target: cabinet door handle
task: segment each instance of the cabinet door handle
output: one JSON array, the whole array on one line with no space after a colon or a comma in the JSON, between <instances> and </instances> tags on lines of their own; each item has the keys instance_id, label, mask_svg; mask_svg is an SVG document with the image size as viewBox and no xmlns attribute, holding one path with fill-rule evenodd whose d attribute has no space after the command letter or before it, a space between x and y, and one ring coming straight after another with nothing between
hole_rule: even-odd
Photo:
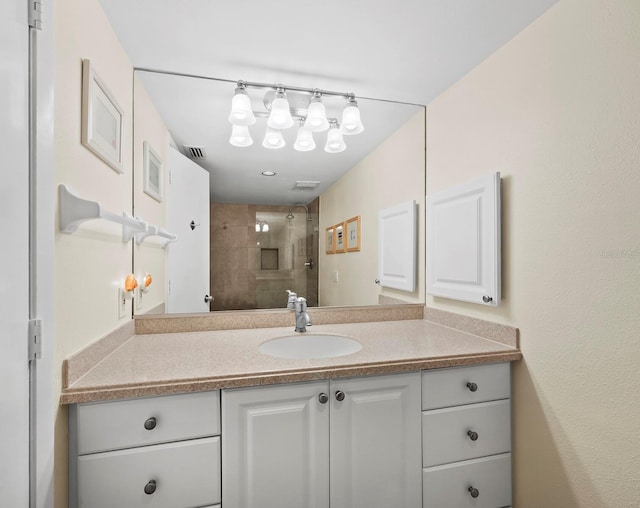
<instances>
[{"instance_id":1,"label":"cabinet door handle","mask_svg":"<svg viewBox=\"0 0 640 508\"><path fill-rule=\"evenodd\" d=\"M477 440L479 436L478 433L471 430L470 429L467 433L467 434L471 441L475 441Z\"/></svg>"},{"instance_id":2,"label":"cabinet door handle","mask_svg":"<svg viewBox=\"0 0 640 508\"><path fill-rule=\"evenodd\" d=\"M476 383L470 382L469 381L466 385L468 389L472 392L476 392L478 388Z\"/></svg>"},{"instance_id":3,"label":"cabinet door handle","mask_svg":"<svg viewBox=\"0 0 640 508\"><path fill-rule=\"evenodd\" d=\"M157 488L157 484L156 480L151 479L145 486L144 489L145 494L149 495L153 494L156 490Z\"/></svg>"},{"instance_id":4,"label":"cabinet door handle","mask_svg":"<svg viewBox=\"0 0 640 508\"><path fill-rule=\"evenodd\" d=\"M147 430L152 430L156 427L157 423L157 419L154 417L149 417L144 423L144 428Z\"/></svg>"},{"instance_id":5,"label":"cabinet door handle","mask_svg":"<svg viewBox=\"0 0 640 508\"><path fill-rule=\"evenodd\" d=\"M343 401L345 398L345 393L339 390L335 392L335 396L336 400L341 401Z\"/></svg>"},{"instance_id":6,"label":"cabinet door handle","mask_svg":"<svg viewBox=\"0 0 640 508\"><path fill-rule=\"evenodd\" d=\"M325 393L320 393L318 398L320 403L323 404L327 403L329 399L328 395Z\"/></svg>"},{"instance_id":7,"label":"cabinet door handle","mask_svg":"<svg viewBox=\"0 0 640 508\"><path fill-rule=\"evenodd\" d=\"M479 490L471 486L467 489L473 499L479 497Z\"/></svg>"}]
</instances>

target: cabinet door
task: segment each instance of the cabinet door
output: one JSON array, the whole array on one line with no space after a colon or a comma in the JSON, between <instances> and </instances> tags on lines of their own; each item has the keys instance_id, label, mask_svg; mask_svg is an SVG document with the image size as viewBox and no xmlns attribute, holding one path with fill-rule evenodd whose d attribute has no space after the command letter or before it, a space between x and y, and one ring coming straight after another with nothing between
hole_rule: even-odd
<instances>
[{"instance_id":1,"label":"cabinet door","mask_svg":"<svg viewBox=\"0 0 640 508\"><path fill-rule=\"evenodd\" d=\"M320 400L320 394L328 394L328 381L308 383L222 391L223 417L223 504L225 508L329 508L329 404Z\"/></svg>"},{"instance_id":2,"label":"cabinet door","mask_svg":"<svg viewBox=\"0 0 640 508\"><path fill-rule=\"evenodd\" d=\"M500 302L500 244L500 173L495 173L485 177L432 194L427 195L427 294L487 305L497 306Z\"/></svg>"},{"instance_id":3,"label":"cabinet door","mask_svg":"<svg viewBox=\"0 0 640 508\"><path fill-rule=\"evenodd\" d=\"M331 508L378 507L412 508L421 506L421 454L420 450L421 430L420 398L421 381L419 373L404 374L331 381L331 438L330 442L331 458Z\"/></svg>"}]
</instances>

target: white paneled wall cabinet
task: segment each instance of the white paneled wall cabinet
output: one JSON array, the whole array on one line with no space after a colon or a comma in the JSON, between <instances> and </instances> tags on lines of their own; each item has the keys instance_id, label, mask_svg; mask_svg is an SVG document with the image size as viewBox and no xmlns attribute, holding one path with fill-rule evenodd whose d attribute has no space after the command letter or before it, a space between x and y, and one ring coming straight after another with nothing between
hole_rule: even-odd
<instances>
[{"instance_id":1,"label":"white paneled wall cabinet","mask_svg":"<svg viewBox=\"0 0 640 508\"><path fill-rule=\"evenodd\" d=\"M486 305L499 306L501 298L501 186L500 173L495 173L427 196L427 293L431 295Z\"/></svg>"},{"instance_id":2,"label":"white paneled wall cabinet","mask_svg":"<svg viewBox=\"0 0 640 508\"><path fill-rule=\"evenodd\" d=\"M69 428L70 507L101 507L113 506L263 508L291 506L309 508L398 507L402 508L455 507L501 508L511 504L510 411L510 366L506 363L398 374L275 385L70 406Z\"/></svg>"}]
</instances>

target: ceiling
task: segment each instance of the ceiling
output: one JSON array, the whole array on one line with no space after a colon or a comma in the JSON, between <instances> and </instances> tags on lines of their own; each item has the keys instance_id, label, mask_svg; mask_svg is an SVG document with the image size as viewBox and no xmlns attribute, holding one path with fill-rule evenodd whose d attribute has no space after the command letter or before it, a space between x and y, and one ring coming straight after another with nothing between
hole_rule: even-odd
<instances>
[{"instance_id":1,"label":"ceiling","mask_svg":"<svg viewBox=\"0 0 640 508\"><path fill-rule=\"evenodd\" d=\"M295 128L291 130L288 146L281 150L267 150L261 147L263 129L260 118L252 133L254 144L251 148L235 148L228 143L230 128L227 118L234 87L233 83L140 72L141 79L178 145L204 145L208 158L200 163L211 173L211 197L217 201L285 204L297 201L309 202L419 110L416 105L426 105L552 6L557 0L327 0L318 3L305 0L281 0L277 2L232 0L100 0L110 22L135 67L235 81L241 80L356 93L365 129L361 135L345 137L347 151L335 155L323 152L324 133L316 137L317 150L300 154L292 149ZM316 191L293 190L295 180L321 181ZM262 92L249 90L253 102L259 107ZM265 179L259 172L270 168L279 174ZM341 108L341 103L334 104L325 96L328 107ZM371 102L362 98L384 99Z\"/></svg>"}]
</instances>

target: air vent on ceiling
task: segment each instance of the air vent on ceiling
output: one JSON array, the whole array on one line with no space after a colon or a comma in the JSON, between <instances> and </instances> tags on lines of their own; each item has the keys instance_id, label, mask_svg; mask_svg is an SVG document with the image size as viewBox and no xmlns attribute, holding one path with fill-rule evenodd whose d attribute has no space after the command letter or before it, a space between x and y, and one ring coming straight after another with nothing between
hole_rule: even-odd
<instances>
[{"instance_id":1,"label":"air vent on ceiling","mask_svg":"<svg viewBox=\"0 0 640 508\"><path fill-rule=\"evenodd\" d=\"M306 190L314 189L321 183L318 181L296 181L295 188L295 189Z\"/></svg>"},{"instance_id":2,"label":"air vent on ceiling","mask_svg":"<svg viewBox=\"0 0 640 508\"><path fill-rule=\"evenodd\" d=\"M203 147L183 145L184 150L187 156L193 159L207 159L205 151Z\"/></svg>"}]
</instances>

